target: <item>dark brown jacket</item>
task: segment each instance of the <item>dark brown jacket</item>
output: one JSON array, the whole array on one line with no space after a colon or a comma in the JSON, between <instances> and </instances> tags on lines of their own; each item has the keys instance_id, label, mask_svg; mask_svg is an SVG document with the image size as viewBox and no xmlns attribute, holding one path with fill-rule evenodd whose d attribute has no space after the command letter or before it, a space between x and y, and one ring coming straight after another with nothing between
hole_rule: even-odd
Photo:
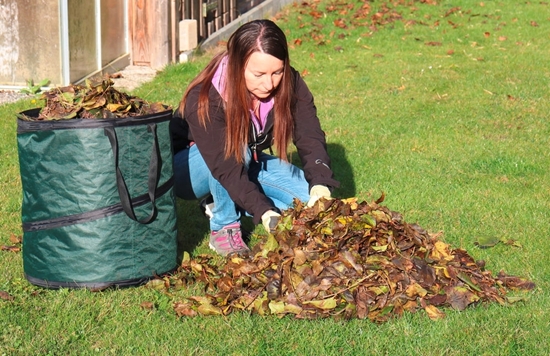
<instances>
[{"instance_id":1,"label":"dark brown jacket","mask_svg":"<svg viewBox=\"0 0 550 356\"><path fill-rule=\"evenodd\" d=\"M209 91L209 110L210 120L204 128L199 122L197 111L197 105L200 85L191 90L187 99L183 120L177 110L170 124L171 137L175 153L187 147L190 142L195 142L213 176L217 179L228 192L233 201L253 216L254 223L259 224L262 214L273 207L268 199L248 177L246 167L232 158L224 159L224 144L226 127L224 106L222 98L213 86ZM294 125L293 142L297 149L310 188L314 185L324 185L330 188L339 186L338 182L334 179L326 146L325 135L320 126L312 94L298 72L293 69L292 73L294 77L295 97L293 108ZM260 137L255 137L252 128L248 144L252 147L256 143L258 152L268 148L272 143L273 111L268 114L265 130L265 134Z\"/></svg>"}]
</instances>

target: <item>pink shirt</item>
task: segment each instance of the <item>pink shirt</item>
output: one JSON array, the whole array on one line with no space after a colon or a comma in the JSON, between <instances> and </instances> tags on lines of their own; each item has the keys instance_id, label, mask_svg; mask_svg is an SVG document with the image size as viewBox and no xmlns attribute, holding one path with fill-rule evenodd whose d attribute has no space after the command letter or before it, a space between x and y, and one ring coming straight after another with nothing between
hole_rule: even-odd
<instances>
[{"instance_id":1,"label":"pink shirt","mask_svg":"<svg viewBox=\"0 0 550 356\"><path fill-rule=\"evenodd\" d=\"M272 98L265 102L260 100L260 105L259 109L260 117L256 117L254 110L250 109L252 121L255 127L258 134L262 133L267 119L268 113L272 110L274 103L274 99ZM213 85L221 96L225 98L224 94L226 85L226 69L228 60L228 56L225 56L220 63L213 77L212 82Z\"/></svg>"}]
</instances>

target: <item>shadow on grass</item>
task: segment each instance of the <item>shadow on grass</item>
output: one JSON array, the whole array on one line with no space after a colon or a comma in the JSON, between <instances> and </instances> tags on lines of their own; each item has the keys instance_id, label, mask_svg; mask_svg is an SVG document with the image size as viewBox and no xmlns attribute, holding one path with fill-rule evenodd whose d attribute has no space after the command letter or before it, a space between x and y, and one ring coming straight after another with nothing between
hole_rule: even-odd
<instances>
[{"instance_id":1,"label":"shadow on grass","mask_svg":"<svg viewBox=\"0 0 550 356\"><path fill-rule=\"evenodd\" d=\"M184 251L191 253L200 245L201 245L205 237L205 234L209 232L209 222L200 209L198 200L184 200L176 197L177 220L178 238L178 263L180 262Z\"/></svg>"},{"instance_id":2,"label":"shadow on grass","mask_svg":"<svg viewBox=\"0 0 550 356\"><path fill-rule=\"evenodd\" d=\"M356 193L355 181L352 168L346 156L346 150L344 146L334 143L328 143L327 148L331 161L331 167L334 173L335 179L340 182L340 187L334 190L332 194L334 197L341 198L345 198L354 197ZM290 162L299 167L303 167L297 154L293 154Z\"/></svg>"},{"instance_id":3,"label":"shadow on grass","mask_svg":"<svg viewBox=\"0 0 550 356\"><path fill-rule=\"evenodd\" d=\"M176 197L177 220L178 238L178 263L181 263L184 250L193 254L198 247L202 245L209 235L210 231L209 220L204 216L200 207L200 200L184 200ZM241 223L245 231L253 232L255 228L251 218L244 215L241 219Z\"/></svg>"},{"instance_id":4,"label":"shadow on grass","mask_svg":"<svg viewBox=\"0 0 550 356\"><path fill-rule=\"evenodd\" d=\"M344 146L334 143L328 143L328 150L331 160L331 167L334 173L335 177L340 183L340 187L333 192L333 196L339 198L347 198L356 196L356 189L355 180L352 168L346 156L346 150Z\"/></svg>"}]
</instances>

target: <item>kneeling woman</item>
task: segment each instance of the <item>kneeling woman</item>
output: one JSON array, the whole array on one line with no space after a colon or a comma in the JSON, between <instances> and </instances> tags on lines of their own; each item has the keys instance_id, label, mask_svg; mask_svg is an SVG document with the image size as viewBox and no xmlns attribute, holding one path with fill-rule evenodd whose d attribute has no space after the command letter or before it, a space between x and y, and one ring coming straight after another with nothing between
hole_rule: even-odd
<instances>
[{"instance_id":1,"label":"kneeling woman","mask_svg":"<svg viewBox=\"0 0 550 356\"><path fill-rule=\"evenodd\" d=\"M299 73L290 66L286 36L276 24L268 20L257 20L242 25L229 39L226 51L216 55L201 73L192 81L184 94L170 127L174 150L175 190L177 196L184 199L199 199L211 193L214 201L210 223L211 232L210 247L222 256L248 251L240 230L240 218L243 210L252 216L255 224L262 222L266 229L271 229L279 216L279 210L291 207L295 197L311 205L321 197L330 197L331 189L340 185L333 177L324 134L320 126L313 97ZM303 167L303 171L287 161L289 141L294 142ZM278 156L262 152L272 146Z\"/></svg>"}]
</instances>

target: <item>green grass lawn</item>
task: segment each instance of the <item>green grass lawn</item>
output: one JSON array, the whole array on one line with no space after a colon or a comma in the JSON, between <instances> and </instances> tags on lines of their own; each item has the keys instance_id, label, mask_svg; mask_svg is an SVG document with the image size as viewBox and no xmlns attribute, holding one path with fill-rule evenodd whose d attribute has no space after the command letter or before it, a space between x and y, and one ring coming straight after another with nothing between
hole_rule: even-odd
<instances>
[{"instance_id":1,"label":"green grass lawn","mask_svg":"<svg viewBox=\"0 0 550 356\"><path fill-rule=\"evenodd\" d=\"M508 306L493 304L472 306L461 312L445 309L446 318L432 322L424 312L409 314L378 325L366 320L337 321L330 319L308 321L235 313L225 317L177 318L171 303L202 292L200 285L168 295L144 287L98 292L83 290L45 290L30 285L23 276L22 253L0 251L0 289L14 298L0 301L0 354L58 354L283 355L548 355L550 320L550 243L550 157L548 150L550 99L550 3L535 1L392 1L348 2L323 0L294 3L273 17L288 35L293 66L305 75L305 79L315 96L319 116L326 134L335 173L342 185L333 195L371 201L386 193L384 205L433 233L443 232L442 239L453 247L466 249L474 258L486 260L486 268L528 278L538 284L525 300ZM16 112L38 105L29 100L0 106L0 245L11 245L10 235L21 235L21 194L16 141ZM133 91L135 95L176 106L187 84L208 61L209 51L188 63L167 66L154 80ZM178 200L178 220L180 248L193 254L210 253L207 246L208 224L200 213L197 203ZM502 244L480 250L474 242L489 236L516 240L519 247ZM153 302L154 310L140 308L142 302Z\"/></svg>"}]
</instances>

